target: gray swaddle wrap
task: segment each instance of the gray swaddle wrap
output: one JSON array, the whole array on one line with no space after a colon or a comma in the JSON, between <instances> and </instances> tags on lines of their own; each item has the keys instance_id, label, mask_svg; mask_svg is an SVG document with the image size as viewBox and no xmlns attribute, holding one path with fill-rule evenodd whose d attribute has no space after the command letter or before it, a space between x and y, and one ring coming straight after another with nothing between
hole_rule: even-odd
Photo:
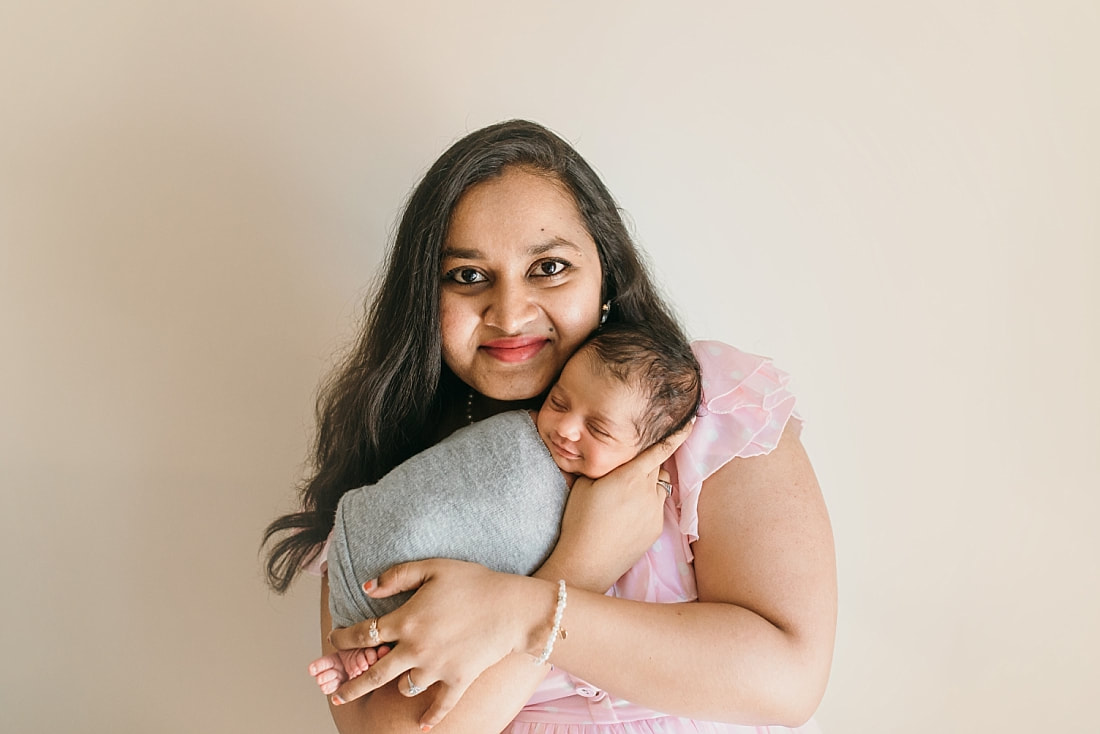
<instances>
[{"instance_id":1,"label":"gray swaddle wrap","mask_svg":"<svg viewBox=\"0 0 1100 734\"><path fill-rule=\"evenodd\" d=\"M368 598L360 585L396 563L439 557L477 562L494 570L527 575L538 569L556 544L568 491L566 482L541 439L527 410L500 414L464 428L394 468L376 484L348 491L339 502L328 556L329 602L334 627L344 627L394 610L411 596L409 592L385 598Z\"/></svg>"}]
</instances>

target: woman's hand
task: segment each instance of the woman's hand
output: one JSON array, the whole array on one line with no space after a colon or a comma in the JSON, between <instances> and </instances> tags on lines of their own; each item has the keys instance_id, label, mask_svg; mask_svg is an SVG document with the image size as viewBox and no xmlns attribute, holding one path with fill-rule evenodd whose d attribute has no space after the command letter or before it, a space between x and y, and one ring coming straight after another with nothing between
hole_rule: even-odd
<instances>
[{"instance_id":1,"label":"woman's hand","mask_svg":"<svg viewBox=\"0 0 1100 734\"><path fill-rule=\"evenodd\" d=\"M377 619L377 641L370 638L370 619L346 629L334 629L329 640L339 650L377 645L379 641L399 643L360 676L344 682L333 696L333 703L347 703L396 679L399 692L409 697L430 688L435 700L421 719L421 725L434 726L453 708L476 677L512 652L539 654L549 632L556 601L557 586L538 579L493 572L477 564L444 559L403 563L384 572L368 593L373 597L385 597L402 591L417 590L410 600L397 610Z\"/></svg>"},{"instance_id":2,"label":"woman's hand","mask_svg":"<svg viewBox=\"0 0 1100 734\"><path fill-rule=\"evenodd\" d=\"M631 567L659 537L663 526L663 510L668 494L657 480L668 481L670 475L660 467L691 434L692 423L671 437L643 451L636 457L597 480L578 477L572 487L563 518L561 532L555 549L536 575L549 581L563 578L571 585L602 594Z\"/></svg>"}]
</instances>

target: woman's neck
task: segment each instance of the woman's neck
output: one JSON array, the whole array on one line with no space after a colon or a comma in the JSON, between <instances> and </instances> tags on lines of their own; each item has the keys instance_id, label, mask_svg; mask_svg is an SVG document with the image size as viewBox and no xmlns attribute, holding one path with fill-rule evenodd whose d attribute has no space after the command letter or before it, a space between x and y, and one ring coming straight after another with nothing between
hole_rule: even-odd
<instances>
[{"instance_id":1,"label":"woman's neck","mask_svg":"<svg viewBox=\"0 0 1100 734\"><path fill-rule=\"evenodd\" d=\"M513 410L537 410L542 404L541 396L525 400L511 401L498 400L484 396L472 390L468 390L467 394L463 402L464 420L468 424L484 419L497 414Z\"/></svg>"},{"instance_id":2,"label":"woman's neck","mask_svg":"<svg viewBox=\"0 0 1100 734\"><path fill-rule=\"evenodd\" d=\"M542 395L528 400L504 401L489 398L464 386L462 390L456 392L438 427L436 443L461 428L494 415L512 410L537 410L542 404Z\"/></svg>"}]
</instances>

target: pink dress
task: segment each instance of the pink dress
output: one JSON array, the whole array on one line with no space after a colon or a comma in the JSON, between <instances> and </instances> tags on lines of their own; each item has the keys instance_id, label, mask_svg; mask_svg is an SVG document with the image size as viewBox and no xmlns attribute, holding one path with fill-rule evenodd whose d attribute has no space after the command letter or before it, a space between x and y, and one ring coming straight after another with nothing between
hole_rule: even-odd
<instances>
[{"instance_id":1,"label":"pink dress","mask_svg":"<svg viewBox=\"0 0 1100 734\"><path fill-rule=\"evenodd\" d=\"M698 599L690 543L697 539L697 506L703 481L733 458L763 455L774 449L790 419L801 422L794 410L795 397L787 388L789 377L765 358L746 353L719 342L701 340L692 345L703 372L703 405L692 433L667 466L675 489L666 504L663 534L645 554L608 592L609 596L663 603L692 601ZM514 734L647 734L682 732L709 732L729 734L756 732L820 732L813 720L799 728L747 726L699 721L666 715L613 696L555 667L505 731Z\"/></svg>"}]
</instances>

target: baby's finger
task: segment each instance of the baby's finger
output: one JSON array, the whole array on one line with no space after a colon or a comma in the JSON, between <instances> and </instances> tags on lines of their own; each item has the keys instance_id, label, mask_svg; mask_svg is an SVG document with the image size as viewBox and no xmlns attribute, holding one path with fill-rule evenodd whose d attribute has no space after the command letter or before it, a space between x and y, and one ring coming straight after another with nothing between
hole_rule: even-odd
<instances>
[{"instance_id":1,"label":"baby's finger","mask_svg":"<svg viewBox=\"0 0 1100 734\"><path fill-rule=\"evenodd\" d=\"M371 647L355 650L345 664L345 669L349 677L354 677L360 675L372 665L371 657L367 653L373 653Z\"/></svg>"},{"instance_id":2,"label":"baby's finger","mask_svg":"<svg viewBox=\"0 0 1100 734\"><path fill-rule=\"evenodd\" d=\"M348 679L348 675L341 670L336 669L326 670L316 677L318 686L329 686L333 691L337 689L341 683Z\"/></svg>"},{"instance_id":3,"label":"baby's finger","mask_svg":"<svg viewBox=\"0 0 1100 734\"><path fill-rule=\"evenodd\" d=\"M332 684L332 691L348 677L337 669L330 669L318 674L314 676L317 683L323 687L328 684Z\"/></svg>"},{"instance_id":4,"label":"baby's finger","mask_svg":"<svg viewBox=\"0 0 1100 734\"><path fill-rule=\"evenodd\" d=\"M420 720L421 730L425 731L439 724L444 718L457 704L468 687L469 683L459 686L453 686L445 683L441 683L436 693L435 699Z\"/></svg>"},{"instance_id":5,"label":"baby's finger","mask_svg":"<svg viewBox=\"0 0 1100 734\"><path fill-rule=\"evenodd\" d=\"M308 669L309 674L315 677L321 673L335 668L338 661L331 655L327 655L310 663Z\"/></svg>"}]
</instances>

